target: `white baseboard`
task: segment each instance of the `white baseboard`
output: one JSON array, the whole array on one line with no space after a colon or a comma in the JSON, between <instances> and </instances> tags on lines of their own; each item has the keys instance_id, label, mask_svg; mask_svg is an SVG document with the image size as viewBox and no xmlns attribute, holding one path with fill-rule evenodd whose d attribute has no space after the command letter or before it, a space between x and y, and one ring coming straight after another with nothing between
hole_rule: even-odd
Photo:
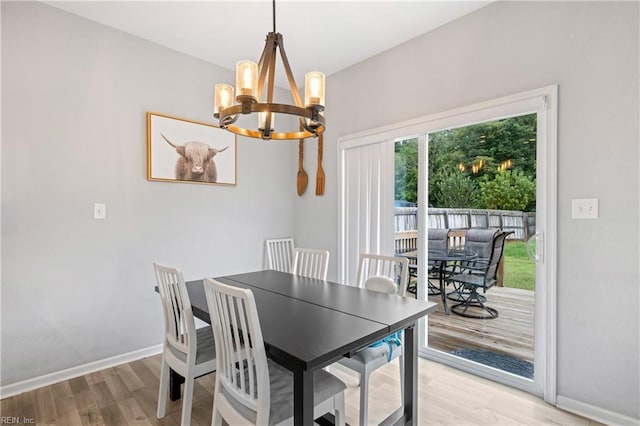
<instances>
[{"instance_id":1,"label":"white baseboard","mask_svg":"<svg viewBox=\"0 0 640 426\"><path fill-rule=\"evenodd\" d=\"M115 366L158 354L162 352L163 345L161 344L146 348L104 359L52 373L3 386L0 386L0 399L6 398L46 386Z\"/></svg>"},{"instance_id":2,"label":"white baseboard","mask_svg":"<svg viewBox=\"0 0 640 426\"><path fill-rule=\"evenodd\" d=\"M582 416L608 425L625 426L640 426L640 419L630 417L595 406L558 395L557 397L556 406L562 409Z\"/></svg>"}]
</instances>

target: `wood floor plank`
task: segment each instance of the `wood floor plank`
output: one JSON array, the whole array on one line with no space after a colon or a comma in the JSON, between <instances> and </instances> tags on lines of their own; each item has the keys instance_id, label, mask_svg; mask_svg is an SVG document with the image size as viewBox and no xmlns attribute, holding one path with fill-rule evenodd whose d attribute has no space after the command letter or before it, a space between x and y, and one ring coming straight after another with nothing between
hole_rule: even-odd
<instances>
[{"instance_id":1,"label":"wood floor plank","mask_svg":"<svg viewBox=\"0 0 640 426\"><path fill-rule=\"evenodd\" d=\"M71 388L70 381L65 381L52 385L51 389L55 405L58 418L65 417L69 411L73 411L77 413L75 402Z\"/></svg>"},{"instance_id":2,"label":"wood floor plank","mask_svg":"<svg viewBox=\"0 0 640 426\"><path fill-rule=\"evenodd\" d=\"M134 426L148 426L151 424L147 417L147 416L134 397L130 397L130 398L123 400L118 403L118 406L123 416L127 421L128 424Z\"/></svg>"},{"instance_id":3,"label":"wood floor plank","mask_svg":"<svg viewBox=\"0 0 640 426\"><path fill-rule=\"evenodd\" d=\"M142 388L145 386L144 382L140 379L135 371L130 364L124 364L119 366L115 367L115 370L118 374L122 380L129 392L131 392Z\"/></svg>"},{"instance_id":4,"label":"wood floor plank","mask_svg":"<svg viewBox=\"0 0 640 426\"><path fill-rule=\"evenodd\" d=\"M143 388L150 387L158 388L159 382L159 377L151 371L144 359L130 362L131 367L144 386Z\"/></svg>"},{"instance_id":5,"label":"wood floor plank","mask_svg":"<svg viewBox=\"0 0 640 426\"><path fill-rule=\"evenodd\" d=\"M57 412L55 406L55 402L51 390L51 386L47 386L28 393L34 393L36 402L35 407L35 413L24 413L35 417L36 421L45 423L57 419Z\"/></svg>"},{"instance_id":6,"label":"wood floor plank","mask_svg":"<svg viewBox=\"0 0 640 426\"><path fill-rule=\"evenodd\" d=\"M110 405L106 406L100 409L100 413L103 420L106 425L115 425L128 426L129 424L126 419L119 407L117 403Z\"/></svg>"},{"instance_id":7,"label":"wood floor plank","mask_svg":"<svg viewBox=\"0 0 640 426\"><path fill-rule=\"evenodd\" d=\"M94 402L78 411L83 425L84 426L107 426L102 416L100 408L98 402Z\"/></svg>"},{"instance_id":8,"label":"wood floor plank","mask_svg":"<svg viewBox=\"0 0 640 426\"><path fill-rule=\"evenodd\" d=\"M117 368L110 368L103 371L103 375L106 386L108 387L112 395L116 402L119 402L128 398L129 398L130 393L124 381L118 372Z\"/></svg>"},{"instance_id":9,"label":"wood floor plank","mask_svg":"<svg viewBox=\"0 0 640 426\"><path fill-rule=\"evenodd\" d=\"M91 389L94 394L95 398L98 403L98 407L102 410L102 409L117 403L106 383L103 381L91 386Z\"/></svg>"}]
</instances>

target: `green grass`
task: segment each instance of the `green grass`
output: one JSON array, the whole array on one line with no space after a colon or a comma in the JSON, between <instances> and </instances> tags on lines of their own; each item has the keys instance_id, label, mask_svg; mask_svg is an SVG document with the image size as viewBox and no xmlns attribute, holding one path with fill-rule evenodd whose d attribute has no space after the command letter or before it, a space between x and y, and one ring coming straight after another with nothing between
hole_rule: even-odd
<instances>
[{"instance_id":1,"label":"green grass","mask_svg":"<svg viewBox=\"0 0 640 426\"><path fill-rule=\"evenodd\" d=\"M533 291L535 288L535 264L527 255L525 246L525 242L517 241L507 241L505 245L504 258L504 286L507 287L524 289ZM535 245L532 249L535 249Z\"/></svg>"}]
</instances>

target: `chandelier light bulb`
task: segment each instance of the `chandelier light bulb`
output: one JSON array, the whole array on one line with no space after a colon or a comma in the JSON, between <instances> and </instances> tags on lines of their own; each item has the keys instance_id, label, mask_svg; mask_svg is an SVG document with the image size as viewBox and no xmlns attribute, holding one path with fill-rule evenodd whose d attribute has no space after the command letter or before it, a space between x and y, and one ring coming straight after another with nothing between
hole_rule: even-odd
<instances>
[{"instance_id":1,"label":"chandelier light bulb","mask_svg":"<svg viewBox=\"0 0 640 426\"><path fill-rule=\"evenodd\" d=\"M258 127L261 131L266 129L266 124L267 114L270 114L270 130L273 131L275 127L274 123L275 121L275 114L266 112L259 112L258 115Z\"/></svg>"},{"instance_id":2,"label":"chandelier light bulb","mask_svg":"<svg viewBox=\"0 0 640 426\"><path fill-rule=\"evenodd\" d=\"M215 88L214 107L214 113L219 113L219 111L229 107L233 105L234 95L234 89L232 86L225 84L216 84Z\"/></svg>"},{"instance_id":3,"label":"chandelier light bulb","mask_svg":"<svg viewBox=\"0 0 640 426\"><path fill-rule=\"evenodd\" d=\"M252 61L244 60L238 62L236 66L236 92L238 96L249 96L255 99L257 98L258 65Z\"/></svg>"},{"instance_id":4,"label":"chandelier light bulb","mask_svg":"<svg viewBox=\"0 0 640 426\"><path fill-rule=\"evenodd\" d=\"M325 75L321 72L313 71L305 74L305 106L319 105L324 106L325 88Z\"/></svg>"}]
</instances>

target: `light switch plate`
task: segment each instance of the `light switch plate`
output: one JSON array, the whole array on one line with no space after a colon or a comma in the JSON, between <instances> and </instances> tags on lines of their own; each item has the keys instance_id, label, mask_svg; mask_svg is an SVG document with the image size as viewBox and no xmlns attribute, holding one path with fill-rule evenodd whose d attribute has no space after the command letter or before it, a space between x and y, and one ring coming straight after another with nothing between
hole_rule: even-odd
<instances>
[{"instance_id":1,"label":"light switch plate","mask_svg":"<svg viewBox=\"0 0 640 426\"><path fill-rule=\"evenodd\" d=\"M102 219L100 220L106 219L106 204L102 203L94 203L94 213L93 215L94 219Z\"/></svg>"},{"instance_id":2,"label":"light switch plate","mask_svg":"<svg viewBox=\"0 0 640 426\"><path fill-rule=\"evenodd\" d=\"M572 199L572 219L597 219L599 214L599 200L596 198L592 199Z\"/></svg>"}]
</instances>

